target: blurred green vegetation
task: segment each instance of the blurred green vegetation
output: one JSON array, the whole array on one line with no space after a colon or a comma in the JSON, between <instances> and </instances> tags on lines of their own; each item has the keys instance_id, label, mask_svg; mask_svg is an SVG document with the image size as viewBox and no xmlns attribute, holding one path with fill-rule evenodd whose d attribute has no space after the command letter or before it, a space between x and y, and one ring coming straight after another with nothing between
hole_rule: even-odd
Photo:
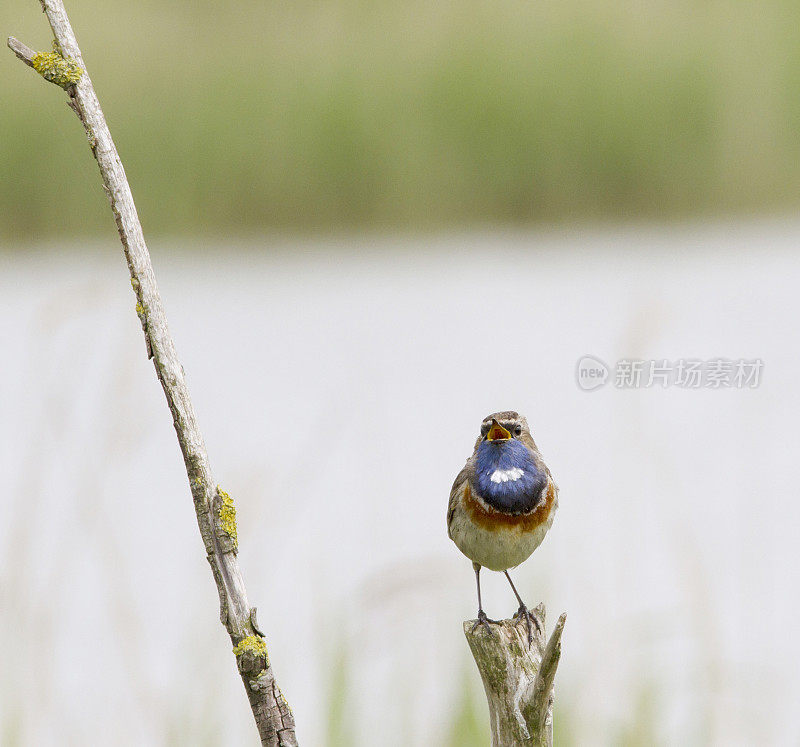
<instances>
[{"instance_id":1,"label":"blurred green vegetation","mask_svg":"<svg viewBox=\"0 0 800 747\"><path fill-rule=\"evenodd\" d=\"M465 671L462 677L460 697L451 718L449 739L447 741L447 747L485 747L488 741L489 729L488 709L485 699L481 703L482 693L476 693L477 688L473 686L474 682L480 682L478 673Z\"/></svg>"},{"instance_id":2,"label":"blurred green vegetation","mask_svg":"<svg viewBox=\"0 0 800 747\"><path fill-rule=\"evenodd\" d=\"M527 223L793 210L800 200L800 5L779 0L768 3L676 0L672 2L511 0L367 1L360 0L120 1L69 0L68 9L123 160L148 234L246 234L266 230L302 232L357 227L419 229L501 222ZM56 235L93 235L113 225L84 136L56 88L41 81L6 50L0 77L0 238L13 243ZM49 29L35 0L6 0L0 8L0 29L39 49L50 49Z\"/></svg>"},{"instance_id":3,"label":"blurred green vegetation","mask_svg":"<svg viewBox=\"0 0 800 747\"><path fill-rule=\"evenodd\" d=\"M490 729L488 709L480 678L470 660L458 679L459 683L457 700L447 719L448 733L442 743L443 747L484 747L490 742ZM664 742L659 737L658 726L660 705L657 688L643 674L641 681L634 686L633 696L634 706L614 736L597 734L594 743L608 743L625 747L647 747ZM325 744L329 747L348 747L356 743L352 711L348 709L347 698L353 696L349 684L350 662L346 649L342 645L335 654L327 697L326 721L327 725ZM580 742L574 732L573 712L557 700L554 715L554 747L572 747ZM709 743L698 739L695 726L689 726L686 731L686 744Z\"/></svg>"},{"instance_id":4,"label":"blurred green vegetation","mask_svg":"<svg viewBox=\"0 0 800 747\"><path fill-rule=\"evenodd\" d=\"M349 656L345 642L341 642L336 650L331 663L327 695L326 720L326 747L349 747L354 744L354 725L349 715L347 698L352 695L349 678L350 674Z\"/></svg>"}]
</instances>

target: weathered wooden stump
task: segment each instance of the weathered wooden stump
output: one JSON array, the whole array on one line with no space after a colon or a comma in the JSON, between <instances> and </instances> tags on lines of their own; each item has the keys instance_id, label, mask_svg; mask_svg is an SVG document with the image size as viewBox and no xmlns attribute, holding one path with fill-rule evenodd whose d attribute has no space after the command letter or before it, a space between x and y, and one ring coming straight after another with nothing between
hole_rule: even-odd
<instances>
[{"instance_id":1,"label":"weathered wooden stump","mask_svg":"<svg viewBox=\"0 0 800 747\"><path fill-rule=\"evenodd\" d=\"M534 631L532 644L528 644L526 622L522 619L503 620L491 625L491 634L481 625L472 630L476 620L464 621L464 632L481 676L488 701L493 747L553 747L553 683L561 652L561 637L566 618L565 613L560 616L547 643L544 636L545 607L541 604L533 611L541 626Z\"/></svg>"}]
</instances>

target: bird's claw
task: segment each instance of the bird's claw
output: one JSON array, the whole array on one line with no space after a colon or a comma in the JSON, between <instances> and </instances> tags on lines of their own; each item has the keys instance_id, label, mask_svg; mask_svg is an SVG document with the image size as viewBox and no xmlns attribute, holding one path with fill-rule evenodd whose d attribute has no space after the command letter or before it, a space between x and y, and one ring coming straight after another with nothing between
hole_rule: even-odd
<instances>
[{"instance_id":1,"label":"bird's claw","mask_svg":"<svg viewBox=\"0 0 800 747\"><path fill-rule=\"evenodd\" d=\"M482 609L480 609L476 620L472 627L471 632L474 633L479 626L483 625L490 636L493 635L490 624L499 624L498 621L490 619Z\"/></svg>"},{"instance_id":2,"label":"bird's claw","mask_svg":"<svg viewBox=\"0 0 800 747\"><path fill-rule=\"evenodd\" d=\"M526 622L528 637L528 642L531 646L533 639L533 627L534 623L539 632L542 632L541 624L536 616L523 604L522 604L514 615L514 619L524 618Z\"/></svg>"}]
</instances>

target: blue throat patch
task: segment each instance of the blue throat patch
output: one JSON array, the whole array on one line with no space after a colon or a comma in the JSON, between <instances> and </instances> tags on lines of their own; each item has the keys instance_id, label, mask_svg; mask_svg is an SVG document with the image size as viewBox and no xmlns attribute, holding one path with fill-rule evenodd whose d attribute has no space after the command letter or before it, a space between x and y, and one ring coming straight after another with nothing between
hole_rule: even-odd
<instances>
[{"instance_id":1,"label":"blue throat patch","mask_svg":"<svg viewBox=\"0 0 800 747\"><path fill-rule=\"evenodd\" d=\"M472 487L487 504L499 511L515 514L528 512L534 509L539 501L547 481L545 473L537 468L531 453L525 445L516 439L511 439L506 441L496 442L482 441L478 448L475 465L475 473Z\"/></svg>"}]
</instances>

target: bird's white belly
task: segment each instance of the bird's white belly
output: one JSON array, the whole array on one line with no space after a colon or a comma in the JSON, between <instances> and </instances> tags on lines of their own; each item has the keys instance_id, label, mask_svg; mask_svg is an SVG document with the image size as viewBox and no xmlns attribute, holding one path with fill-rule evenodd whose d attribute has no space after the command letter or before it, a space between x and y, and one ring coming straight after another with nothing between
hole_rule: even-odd
<instances>
[{"instance_id":1,"label":"bird's white belly","mask_svg":"<svg viewBox=\"0 0 800 747\"><path fill-rule=\"evenodd\" d=\"M552 523L555 511L555 505L543 523L531 530L526 531L520 526L503 526L491 529L484 528L471 521L463 507L459 506L454 514L450 529L450 536L462 553L481 566L497 571L503 571L518 565L528 558L543 540Z\"/></svg>"}]
</instances>

